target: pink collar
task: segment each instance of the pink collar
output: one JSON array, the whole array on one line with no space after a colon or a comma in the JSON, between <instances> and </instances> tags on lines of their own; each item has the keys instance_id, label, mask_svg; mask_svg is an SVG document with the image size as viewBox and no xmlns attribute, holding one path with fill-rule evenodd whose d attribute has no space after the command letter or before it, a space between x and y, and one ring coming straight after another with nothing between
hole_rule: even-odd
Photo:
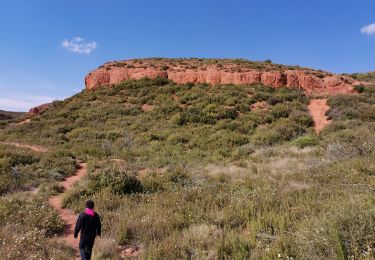
<instances>
[{"instance_id":1,"label":"pink collar","mask_svg":"<svg viewBox=\"0 0 375 260\"><path fill-rule=\"evenodd\" d=\"M85 211L86 214L92 216L94 216L94 212L95 213L93 209L86 208Z\"/></svg>"}]
</instances>

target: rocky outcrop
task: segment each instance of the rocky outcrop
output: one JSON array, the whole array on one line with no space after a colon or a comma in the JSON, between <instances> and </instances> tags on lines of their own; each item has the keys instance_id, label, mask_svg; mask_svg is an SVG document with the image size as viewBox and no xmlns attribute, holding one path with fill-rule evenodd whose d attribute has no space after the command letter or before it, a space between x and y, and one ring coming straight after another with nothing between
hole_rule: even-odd
<instances>
[{"instance_id":1,"label":"rocky outcrop","mask_svg":"<svg viewBox=\"0 0 375 260\"><path fill-rule=\"evenodd\" d=\"M51 107L53 105L50 103L45 103L47 104L43 104L36 107L34 107L30 109L28 114L31 115L36 115L41 114Z\"/></svg>"},{"instance_id":2,"label":"rocky outcrop","mask_svg":"<svg viewBox=\"0 0 375 260\"><path fill-rule=\"evenodd\" d=\"M133 79L138 79L146 77L151 78L159 77L168 79L176 83L205 83L214 85L221 84L234 84L238 85L255 84L261 84L274 87L293 87L302 89L308 94L314 95L329 94L340 94L353 92L353 86L360 83L351 77L342 76L316 70L270 64L259 62L237 62L237 60L211 60L189 59L144 59L142 60L133 60L118 62L110 62L89 73L85 79L86 89L95 89L101 86L114 84L124 80Z\"/></svg>"}]
</instances>

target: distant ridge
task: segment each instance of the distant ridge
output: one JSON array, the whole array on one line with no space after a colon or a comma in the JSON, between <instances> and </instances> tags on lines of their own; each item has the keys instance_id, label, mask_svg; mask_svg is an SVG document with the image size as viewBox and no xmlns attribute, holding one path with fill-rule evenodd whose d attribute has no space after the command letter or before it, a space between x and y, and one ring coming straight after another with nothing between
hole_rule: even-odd
<instances>
[{"instance_id":1,"label":"distant ridge","mask_svg":"<svg viewBox=\"0 0 375 260\"><path fill-rule=\"evenodd\" d=\"M10 120L22 117L27 113L21 112L12 112L8 111L0 110L0 121L3 120Z\"/></svg>"}]
</instances>

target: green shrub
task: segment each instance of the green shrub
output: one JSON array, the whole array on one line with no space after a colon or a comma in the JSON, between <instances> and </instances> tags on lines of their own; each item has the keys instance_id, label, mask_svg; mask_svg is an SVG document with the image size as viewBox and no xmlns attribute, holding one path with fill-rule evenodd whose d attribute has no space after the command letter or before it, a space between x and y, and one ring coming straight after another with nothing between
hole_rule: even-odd
<instances>
[{"instance_id":1,"label":"green shrub","mask_svg":"<svg viewBox=\"0 0 375 260\"><path fill-rule=\"evenodd\" d=\"M111 168L107 168L102 172L98 172L90 174L90 178L89 189L95 191L100 191L106 189L116 194L130 194L142 192L143 188L141 182L136 178L135 174L127 171L120 171L116 169Z\"/></svg>"},{"instance_id":2,"label":"green shrub","mask_svg":"<svg viewBox=\"0 0 375 260\"><path fill-rule=\"evenodd\" d=\"M143 189L144 192L147 193L152 193L162 191L166 189L167 181L165 177L160 174L156 173L148 173L143 176L140 179Z\"/></svg>"},{"instance_id":3,"label":"green shrub","mask_svg":"<svg viewBox=\"0 0 375 260\"><path fill-rule=\"evenodd\" d=\"M272 107L271 112L270 110L271 116L272 116L276 119L283 118L287 118L289 116L290 112L290 106L289 108L288 104L276 104L276 105Z\"/></svg>"},{"instance_id":4,"label":"green shrub","mask_svg":"<svg viewBox=\"0 0 375 260\"><path fill-rule=\"evenodd\" d=\"M288 119L281 119L269 125L264 125L257 128L252 138L255 143L259 145L271 145L285 141L289 141L305 133L304 127Z\"/></svg>"},{"instance_id":5,"label":"green shrub","mask_svg":"<svg viewBox=\"0 0 375 260\"><path fill-rule=\"evenodd\" d=\"M48 196L52 196L57 194L60 193L64 192L64 187L57 182L52 182L54 183L43 184L39 187L38 194L42 194Z\"/></svg>"},{"instance_id":6,"label":"green shrub","mask_svg":"<svg viewBox=\"0 0 375 260\"><path fill-rule=\"evenodd\" d=\"M62 205L63 208L68 208L73 206L71 205L75 205L79 203L83 199L87 198L95 192L95 191L90 189L90 186L84 187L84 188L77 186L76 186L67 191L66 190L63 196ZM81 208L81 205L77 206L78 207L74 208L76 210Z\"/></svg>"},{"instance_id":7,"label":"green shrub","mask_svg":"<svg viewBox=\"0 0 375 260\"><path fill-rule=\"evenodd\" d=\"M186 134L176 133L172 133L167 139L167 141L174 145L179 144L185 144L189 142L189 136L186 136Z\"/></svg>"},{"instance_id":8,"label":"green shrub","mask_svg":"<svg viewBox=\"0 0 375 260\"><path fill-rule=\"evenodd\" d=\"M365 86L363 85L355 85L354 88L355 91L359 93L363 93L365 90Z\"/></svg>"},{"instance_id":9,"label":"green shrub","mask_svg":"<svg viewBox=\"0 0 375 260\"><path fill-rule=\"evenodd\" d=\"M328 101L328 103L331 108L328 113L329 118L336 120L342 120L359 119L364 110L365 112L373 102L369 99L362 95L339 95L331 97Z\"/></svg>"},{"instance_id":10,"label":"green shrub","mask_svg":"<svg viewBox=\"0 0 375 260\"><path fill-rule=\"evenodd\" d=\"M289 119L305 127L312 127L314 124L310 114L306 111L302 111L294 110L289 115Z\"/></svg>"},{"instance_id":11,"label":"green shrub","mask_svg":"<svg viewBox=\"0 0 375 260\"><path fill-rule=\"evenodd\" d=\"M66 177L70 176L74 174L78 167L78 165L73 155L69 154L65 154L61 152L56 152L58 153L48 155L42 158L39 163L39 167L43 168L45 170L51 171L56 173L61 174L62 177Z\"/></svg>"},{"instance_id":12,"label":"green shrub","mask_svg":"<svg viewBox=\"0 0 375 260\"><path fill-rule=\"evenodd\" d=\"M317 138L315 136L311 136L307 135L309 136L304 136L297 138L294 142L294 143L297 147L302 148L310 146L314 146L318 144L319 143Z\"/></svg>"}]
</instances>

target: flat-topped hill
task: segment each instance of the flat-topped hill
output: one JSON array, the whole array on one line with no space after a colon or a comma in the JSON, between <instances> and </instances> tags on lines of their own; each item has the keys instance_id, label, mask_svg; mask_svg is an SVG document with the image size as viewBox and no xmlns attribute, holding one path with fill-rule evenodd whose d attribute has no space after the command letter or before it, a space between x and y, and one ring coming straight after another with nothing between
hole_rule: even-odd
<instances>
[{"instance_id":1,"label":"flat-topped hill","mask_svg":"<svg viewBox=\"0 0 375 260\"><path fill-rule=\"evenodd\" d=\"M95 70L90 72L85 78L86 89L95 89L101 86L115 84L122 81L130 79L138 79L146 77L151 78L165 78L179 84L192 83L205 83L213 85L224 84L246 85L247 84L261 84L273 87L293 87L302 89L308 94L316 95L349 93L353 91L353 86L360 84L360 81L348 76L338 75L327 72L296 66L289 66L274 64L270 61L257 62L240 59L179 59L152 58L148 59L138 59L122 61L115 61L106 63Z\"/></svg>"}]
</instances>

